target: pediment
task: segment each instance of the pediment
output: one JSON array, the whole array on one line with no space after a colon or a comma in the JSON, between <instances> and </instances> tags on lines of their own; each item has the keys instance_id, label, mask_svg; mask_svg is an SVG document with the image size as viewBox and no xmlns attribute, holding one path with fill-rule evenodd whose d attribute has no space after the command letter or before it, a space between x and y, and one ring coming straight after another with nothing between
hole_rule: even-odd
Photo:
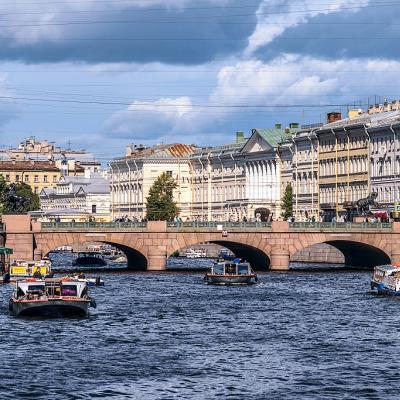
<instances>
[{"instance_id":1,"label":"pediment","mask_svg":"<svg viewBox=\"0 0 400 400\"><path fill-rule=\"evenodd\" d=\"M252 135L242 149L241 152L249 153L253 153L267 151L272 149L271 145L258 133L256 132L252 134Z\"/></svg>"}]
</instances>

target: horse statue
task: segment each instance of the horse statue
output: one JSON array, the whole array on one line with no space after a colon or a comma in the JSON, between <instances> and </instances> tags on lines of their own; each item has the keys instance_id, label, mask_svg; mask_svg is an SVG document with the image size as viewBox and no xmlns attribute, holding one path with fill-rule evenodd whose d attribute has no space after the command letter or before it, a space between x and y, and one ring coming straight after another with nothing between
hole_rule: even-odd
<instances>
[{"instance_id":1,"label":"horse statue","mask_svg":"<svg viewBox=\"0 0 400 400\"><path fill-rule=\"evenodd\" d=\"M378 195L376 192L372 192L365 198L363 198L351 203L351 209L356 210L359 215L367 215L370 211L371 206L379 207L379 203L375 202Z\"/></svg>"}]
</instances>

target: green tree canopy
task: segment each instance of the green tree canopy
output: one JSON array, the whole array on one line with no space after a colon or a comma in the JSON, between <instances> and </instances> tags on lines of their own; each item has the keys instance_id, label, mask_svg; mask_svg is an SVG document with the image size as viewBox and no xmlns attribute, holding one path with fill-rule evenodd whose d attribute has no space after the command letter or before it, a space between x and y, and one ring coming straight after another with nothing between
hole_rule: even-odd
<instances>
[{"instance_id":1,"label":"green tree canopy","mask_svg":"<svg viewBox=\"0 0 400 400\"><path fill-rule=\"evenodd\" d=\"M21 213L40 209L40 200L38 195L33 192L30 186L24 183L19 183L7 185L3 177L0 177L0 204L1 212L6 213L11 213L16 212Z\"/></svg>"},{"instance_id":2,"label":"green tree canopy","mask_svg":"<svg viewBox=\"0 0 400 400\"><path fill-rule=\"evenodd\" d=\"M149 195L146 199L147 216L147 220L152 221L171 221L178 215L179 211L176 203L173 198L173 191L177 186L176 181L165 173L162 173L155 181L149 191Z\"/></svg>"},{"instance_id":3,"label":"green tree canopy","mask_svg":"<svg viewBox=\"0 0 400 400\"><path fill-rule=\"evenodd\" d=\"M288 220L293 214L293 190L291 185L290 183L286 186L285 191L282 200L282 217L286 220Z\"/></svg>"}]
</instances>

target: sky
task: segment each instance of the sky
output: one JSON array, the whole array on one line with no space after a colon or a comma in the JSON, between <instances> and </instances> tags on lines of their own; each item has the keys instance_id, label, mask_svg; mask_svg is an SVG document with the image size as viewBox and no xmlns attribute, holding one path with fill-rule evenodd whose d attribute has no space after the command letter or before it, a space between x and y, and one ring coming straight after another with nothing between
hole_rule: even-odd
<instances>
[{"instance_id":1,"label":"sky","mask_svg":"<svg viewBox=\"0 0 400 400\"><path fill-rule=\"evenodd\" d=\"M347 112L348 108L366 107L369 103L400 98L399 74L400 70L400 35L399 30L400 0L110 0L0 0L0 146L12 146L29 136L55 141L59 145L92 151L101 162L123 155L125 144L191 143L199 145L218 145L234 141L236 131L244 131L248 136L253 128L269 128L278 123L285 125L294 122L305 124L324 122L326 113L332 111Z\"/></svg>"}]
</instances>

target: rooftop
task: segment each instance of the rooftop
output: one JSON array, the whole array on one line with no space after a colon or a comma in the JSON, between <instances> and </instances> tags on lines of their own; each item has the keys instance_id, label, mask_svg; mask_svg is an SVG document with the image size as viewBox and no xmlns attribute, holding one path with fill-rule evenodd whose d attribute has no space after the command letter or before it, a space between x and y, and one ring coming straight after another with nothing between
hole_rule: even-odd
<instances>
[{"instance_id":1,"label":"rooftop","mask_svg":"<svg viewBox=\"0 0 400 400\"><path fill-rule=\"evenodd\" d=\"M61 170L51 161L37 161L18 160L14 161L0 161L0 171L45 171L58 172Z\"/></svg>"}]
</instances>

